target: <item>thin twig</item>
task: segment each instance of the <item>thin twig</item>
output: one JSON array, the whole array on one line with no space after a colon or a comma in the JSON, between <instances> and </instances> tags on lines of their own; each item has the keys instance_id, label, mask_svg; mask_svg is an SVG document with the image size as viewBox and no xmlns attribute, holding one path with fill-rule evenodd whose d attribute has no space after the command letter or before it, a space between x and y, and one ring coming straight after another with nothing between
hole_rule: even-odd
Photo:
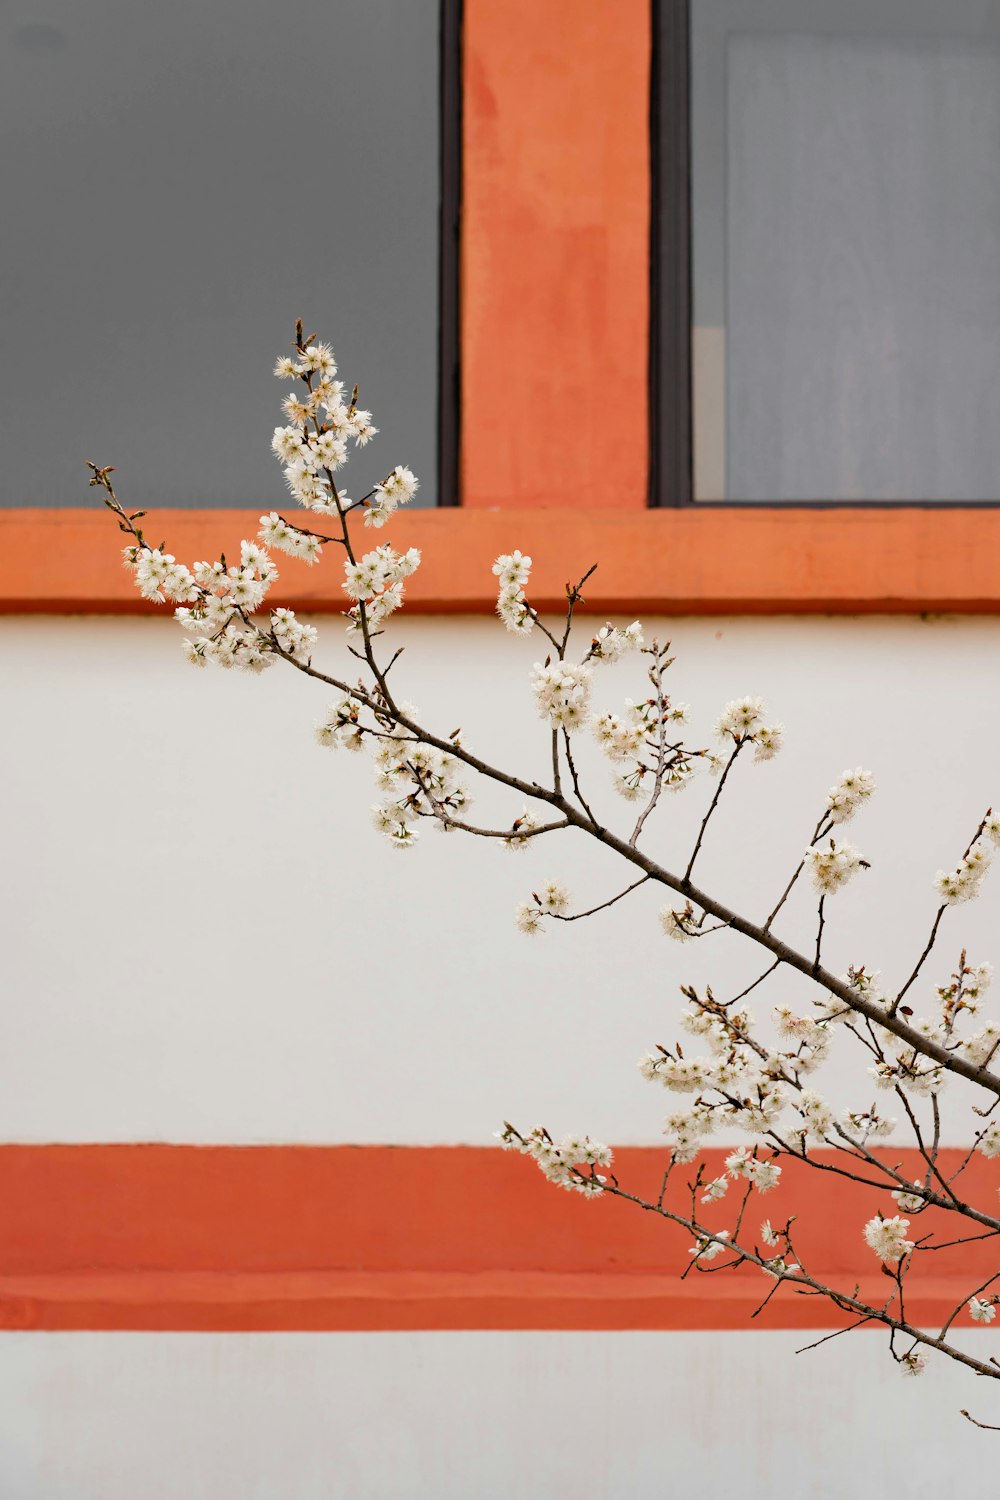
<instances>
[{"instance_id":1,"label":"thin twig","mask_svg":"<svg viewBox=\"0 0 1000 1500\"><path fill-rule=\"evenodd\" d=\"M967 1409L961 1409L960 1414L968 1420L972 1424L984 1430L995 1431L1000 1431L1000 1425L990 1424L985 1423L971 1416Z\"/></svg>"},{"instance_id":2,"label":"thin twig","mask_svg":"<svg viewBox=\"0 0 1000 1500\"><path fill-rule=\"evenodd\" d=\"M589 805L583 795L579 782L578 775L572 752L570 737L564 727L563 732L564 749L574 791L578 801L593 823L594 816Z\"/></svg>"},{"instance_id":3,"label":"thin twig","mask_svg":"<svg viewBox=\"0 0 1000 1500\"><path fill-rule=\"evenodd\" d=\"M710 820L718 804L728 776L742 748L747 742L744 737L736 741L734 749L721 774L715 792L708 809L702 821L692 853L683 878L686 885L689 881Z\"/></svg>"},{"instance_id":4,"label":"thin twig","mask_svg":"<svg viewBox=\"0 0 1000 1500\"><path fill-rule=\"evenodd\" d=\"M563 922L572 922L595 914L611 907L647 882L651 877L644 876L613 897L587 910L568 915L554 912L547 913L554 919Z\"/></svg>"}]
</instances>

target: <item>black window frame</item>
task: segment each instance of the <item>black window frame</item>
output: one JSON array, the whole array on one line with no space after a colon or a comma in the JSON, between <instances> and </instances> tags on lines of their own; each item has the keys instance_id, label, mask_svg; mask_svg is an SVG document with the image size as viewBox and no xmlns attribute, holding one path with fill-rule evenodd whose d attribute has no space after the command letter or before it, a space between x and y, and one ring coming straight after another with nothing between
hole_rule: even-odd
<instances>
[{"instance_id":1,"label":"black window frame","mask_svg":"<svg viewBox=\"0 0 1000 1500\"><path fill-rule=\"evenodd\" d=\"M652 39L649 114L650 187L649 472L647 504L652 508L679 508L793 511L834 509L983 511L1000 508L1000 499L971 501L858 499L768 500L696 500L693 491L692 297L691 188L691 0L652 0Z\"/></svg>"},{"instance_id":2,"label":"black window frame","mask_svg":"<svg viewBox=\"0 0 1000 1500\"><path fill-rule=\"evenodd\" d=\"M439 304L437 474L438 508L460 506L461 354L460 256L462 198L463 54L463 0L441 0L440 30Z\"/></svg>"}]
</instances>

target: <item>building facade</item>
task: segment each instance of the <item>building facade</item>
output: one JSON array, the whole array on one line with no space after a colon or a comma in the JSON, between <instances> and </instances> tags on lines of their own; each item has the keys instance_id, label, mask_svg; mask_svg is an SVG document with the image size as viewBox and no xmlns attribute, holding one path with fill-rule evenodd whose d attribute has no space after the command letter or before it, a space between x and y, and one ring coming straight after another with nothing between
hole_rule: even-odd
<instances>
[{"instance_id":1,"label":"building facade","mask_svg":"<svg viewBox=\"0 0 1000 1500\"><path fill-rule=\"evenodd\" d=\"M650 1496L686 1487L836 1498L893 1484L918 1497L974 1463L980 1438L957 1414L990 1396L947 1363L903 1382L873 1333L794 1357L832 1325L827 1307L790 1295L753 1320L759 1289L735 1278L688 1277L684 1237L621 1206L560 1195L492 1140L504 1118L613 1141L623 1176L647 1188L662 1168L665 1102L635 1071L635 1057L675 1035L681 983L741 987L755 962L735 939L695 951L663 941L652 895L534 941L514 931L512 912L539 878L564 878L588 905L616 888L613 865L568 837L518 860L455 835L400 856L370 831L370 770L312 742L327 695L301 680L188 672L173 624L134 596L110 517L86 498L83 459L107 462L179 559L231 554L278 495L267 468L276 310L316 325L376 409L379 457L424 471L420 506L398 513L385 536L424 555L397 625L407 697L501 761L542 776L547 745L526 685L538 645L507 636L494 616L493 558L516 547L534 557L533 603L552 612L591 564L582 628L636 618L675 649L676 690L704 739L727 699L759 692L788 730L782 757L747 773L704 855L705 881L752 908L793 869L828 786L846 765L870 765L880 789L856 834L874 868L836 902L827 961L905 974L933 912L932 875L954 863L996 789L1000 496L997 442L1000 22L989 4L819 4L446 2L260 11L243 33L220 5L140 25L106 6L87 37L67 15L20 21L8 57L22 129L10 315L13 454L0 512L0 628L8 709L3 1084L0 1090L0 1493L20 1498ZM851 1196L805 1180L782 1189L830 1276L876 1278ZM339 564L282 566L281 600L315 621L331 657L343 656ZM946 957L995 957L994 893L957 919ZM687 846L704 807L678 800L662 831L664 858ZM915 1317L940 1318L960 1273L950 1262L924 1284ZM860 1084L838 1060L828 1092L852 1103ZM122 52L84 75L103 26ZM625 664L608 669L613 697L635 690ZM957 1110L945 1144L968 1145Z\"/></svg>"}]
</instances>

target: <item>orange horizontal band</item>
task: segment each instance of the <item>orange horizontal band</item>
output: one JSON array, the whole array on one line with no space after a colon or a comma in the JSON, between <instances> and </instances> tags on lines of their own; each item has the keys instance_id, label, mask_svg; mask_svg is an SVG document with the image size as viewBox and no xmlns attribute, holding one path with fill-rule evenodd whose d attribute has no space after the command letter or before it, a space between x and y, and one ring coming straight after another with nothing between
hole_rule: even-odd
<instances>
[{"instance_id":1,"label":"orange horizontal band","mask_svg":"<svg viewBox=\"0 0 1000 1500\"><path fill-rule=\"evenodd\" d=\"M495 1149L455 1147L177 1147L157 1145L0 1146L0 1328L249 1330L530 1329L743 1329L771 1283L756 1269L678 1278L690 1258L684 1232L623 1202L586 1202L546 1184L532 1163ZM797 1249L813 1274L883 1304L889 1286L862 1239L862 1225L875 1211L896 1212L890 1196L787 1162L780 1188L751 1202L753 1229L766 1214L777 1224L794 1212ZM995 1246L989 1241L927 1255L909 1279L908 1314L925 1326L939 1322L995 1268ZM771 1301L765 1327L837 1327L837 1313L823 1300L783 1290ZM626 1148L615 1163L623 1186L655 1199L666 1155L661 1148ZM969 1171L969 1192L992 1196L996 1171L978 1156ZM702 1210L707 1223L725 1228L733 1214L724 1203ZM892 1153L910 1177L919 1171L913 1153ZM723 1151L707 1153L710 1173L721 1172ZM942 1152L946 1175L957 1165L958 1152ZM933 1226L927 1213L919 1219L921 1233ZM676 1203L688 1197L678 1183Z\"/></svg>"},{"instance_id":2,"label":"orange horizontal band","mask_svg":"<svg viewBox=\"0 0 1000 1500\"><path fill-rule=\"evenodd\" d=\"M384 531L363 533L363 543L422 548L423 564L407 585L407 609L412 613L485 613L495 606L495 583L490 567L497 554L519 547L536 561L529 594L540 609L563 609L566 582L599 565L586 590L585 612L688 614L1000 612L1000 508L821 510L691 507L677 510L641 511L440 509L401 512ZM0 613L150 613L121 565L121 536L106 510L0 510ZM256 536L259 511L160 510L146 521L149 534L186 562L236 553L240 538ZM338 546L330 546L314 568L284 557L274 599L301 610L332 613L344 609Z\"/></svg>"}]
</instances>

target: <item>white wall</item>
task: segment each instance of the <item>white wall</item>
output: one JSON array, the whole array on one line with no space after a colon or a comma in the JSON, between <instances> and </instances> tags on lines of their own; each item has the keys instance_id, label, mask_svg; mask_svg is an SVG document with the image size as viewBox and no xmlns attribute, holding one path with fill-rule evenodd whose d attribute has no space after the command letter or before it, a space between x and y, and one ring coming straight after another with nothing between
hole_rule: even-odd
<instances>
[{"instance_id":1,"label":"white wall","mask_svg":"<svg viewBox=\"0 0 1000 1500\"><path fill-rule=\"evenodd\" d=\"M662 938L654 914L662 899L648 889L603 916L527 940L512 929L511 912L538 879L557 874L588 904L627 883L609 860L574 835L519 856L431 830L412 853L397 853L369 829L370 773L364 760L318 749L310 733L328 692L280 667L260 680L190 669L182 660L175 625L159 620L20 618L0 622L6 732L0 745L4 806L4 995L0 1019L0 1139L15 1140L317 1141L486 1142L501 1117L587 1130L620 1143L657 1141L667 1098L638 1078L633 1062L649 1044L673 1039L680 981L711 979L720 994L760 972L749 946L728 936L683 948ZM879 794L849 831L876 868L831 902L827 958L840 971L851 959L902 977L933 913L932 874L956 860L987 804L1000 793L999 621L898 619L681 620L661 623L677 647L676 694L695 705L693 738L703 738L725 699L759 691L788 729L788 748L774 764L741 767L727 815L709 839L700 873L706 886L762 915L799 855L829 784L846 765L867 764L879 778ZM545 771L545 737L525 684L537 643L512 640L492 620L402 620L392 634L408 647L399 669L410 695L445 732L461 723L472 746L534 775ZM978 904L950 915L936 981L967 941L972 958L999 957L1000 876ZM711 782L668 801L649 846L678 867ZM599 680L596 700L610 707L638 685L625 663ZM520 801L486 790L482 812L512 817ZM343 662L342 624L322 621L325 652ZM627 810L608 792L606 765L590 753L602 806ZM802 902L786 929L810 941L813 903ZM843 1105L861 1101L845 1076L828 1090ZM805 1004L811 986L793 977L783 993Z\"/></svg>"},{"instance_id":2,"label":"white wall","mask_svg":"<svg viewBox=\"0 0 1000 1500\"><path fill-rule=\"evenodd\" d=\"M6 1334L0 1342L0 1492L6 1500L521 1500L657 1500L677 1496L863 1500L884 1494L926 1500L945 1494L989 1493L996 1435L975 1430L958 1413L965 1406L983 1421L1000 1418L1000 1403L985 1383L943 1360L915 1380L900 1376L878 1338L860 1334L796 1357L809 1335L755 1331L746 1333L205 1335L149 1334ZM972 1351L983 1357L990 1334L967 1335Z\"/></svg>"}]
</instances>

